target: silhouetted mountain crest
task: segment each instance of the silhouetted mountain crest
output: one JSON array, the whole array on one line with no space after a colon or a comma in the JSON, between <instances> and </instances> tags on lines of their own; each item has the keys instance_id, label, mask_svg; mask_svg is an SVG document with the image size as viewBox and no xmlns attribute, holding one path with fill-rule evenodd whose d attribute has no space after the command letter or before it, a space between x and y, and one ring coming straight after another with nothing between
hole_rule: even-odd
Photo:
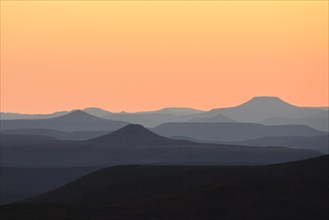
<instances>
[{"instance_id":1,"label":"silhouetted mountain crest","mask_svg":"<svg viewBox=\"0 0 329 220\"><path fill-rule=\"evenodd\" d=\"M154 113L162 113L166 114L183 115L194 114L198 113L202 113L204 111L192 108L182 107L166 107L153 112Z\"/></svg>"},{"instance_id":2,"label":"silhouetted mountain crest","mask_svg":"<svg viewBox=\"0 0 329 220\"><path fill-rule=\"evenodd\" d=\"M253 107L267 107L265 108L274 107L297 107L284 101L278 97L262 96L258 96L260 97L255 97L248 101L238 106L243 106L248 107L246 106Z\"/></svg>"},{"instance_id":3,"label":"silhouetted mountain crest","mask_svg":"<svg viewBox=\"0 0 329 220\"><path fill-rule=\"evenodd\" d=\"M284 101L277 97L271 97L264 96L260 97L255 97L248 101L242 104L235 107L224 108L214 109L208 112L202 114L202 117L210 117L214 116L218 114L222 114L227 117L239 122L245 122L258 123L266 119L277 117L294 118L303 118L313 114L317 114L323 110L319 109L315 109L299 107L288 103Z\"/></svg>"},{"instance_id":4,"label":"silhouetted mountain crest","mask_svg":"<svg viewBox=\"0 0 329 220\"><path fill-rule=\"evenodd\" d=\"M58 117L57 117L53 119L70 120L79 120L83 121L88 120L102 120L102 119L87 113L81 110L75 110L65 115Z\"/></svg>"},{"instance_id":5,"label":"silhouetted mountain crest","mask_svg":"<svg viewBox=\"0 0 329 220\"><path fill-rule=\"evenodd\" d=\"M118 130L106 135L96 138L90 140L87 142L98 143L129 144L140 144L155 143L168 142L171 140L170 139L163 137L152 132L141 125L135 124L130 124Z\"/></svg>"}]
</instances>

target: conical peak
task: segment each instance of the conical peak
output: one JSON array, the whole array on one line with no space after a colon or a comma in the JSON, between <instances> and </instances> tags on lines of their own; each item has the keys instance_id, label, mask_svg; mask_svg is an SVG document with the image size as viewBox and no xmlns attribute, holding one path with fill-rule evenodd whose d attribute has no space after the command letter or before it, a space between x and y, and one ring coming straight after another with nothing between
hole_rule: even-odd
<instances>
[{"instance_id":1,"label":"conical peak","mask_svg":"<svg viewBox=\"0 0 329 220\"><path fill-rule=\"evenodd\" d=\"M91 140L89 141L96 142L100 143L98 142L113 144L134 144L147 143L162 142L171 140L156 134L142 126L143 125L134 124L130 124L118 130L106 135Z\"/></svg>"}]
</instances>

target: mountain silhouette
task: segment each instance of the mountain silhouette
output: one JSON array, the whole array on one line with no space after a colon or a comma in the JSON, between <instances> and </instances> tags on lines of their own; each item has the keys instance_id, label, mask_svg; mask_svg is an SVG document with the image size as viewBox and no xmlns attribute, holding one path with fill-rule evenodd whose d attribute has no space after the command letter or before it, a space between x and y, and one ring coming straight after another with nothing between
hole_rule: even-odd
<instances>
[{"instance_id":1,"label":"mountain silhouette","mask_svg":"<svg viewBox=\"0 0 329 220\"><path fill-rule=\"evenodd\" d=\"M75 110L65 115L54 118L51 120L65 120L82 121L90 121L97 120L101 121L104 120L100 118L87 113L85 111L79 110Z\"/></svg>"},{"instance_id":2,"label":"mountain silhouette","mask_svg":"<svg viewBox=\"0 0 329 220\"><path fill-rule=\"evenodd\" d=\"M163 108L155 111L143 112L138 112L141 114L166 114L181 115L187 115L199 113L201 113L204 111L192 108L174 107L166 107L168 108Z\"/></svg>"},{"instance_id":3,"label":"mountain silhouette","mask_svg":"<svg viewBox=\"0 0 329 220\"><path fill-rule=\"evenodd\" d=\"M5 130L22 129L53 129L61 131L113 131L123 127L127 125L128 123L121 121L112 120L100 118L89 114L81 110L77 110L69 113L65 115L54 118L44 119L27 119L5 120L1 120L1 131Z\"/></svg>"},{"instance_id":4,"label":"mountain silhouette","mask_svg":"<svg viewBox=\"0 0 329 220\"><path fill-rule=\"evenodd\" d=\"M284 101L278 97L260 96L259 97L255 97L248 101L238 106L241 107L245 107L256 108L254 107L263 108L288 108L297 107Z\"/></svg>"},{"instance_id":5,"label":"mountain silhouette","mask_svg":"<svg viewBox=\"0 0 329 220\"><path fill-rule=\"evenodd\" d=\"M158 126L152 129L155 133L169 138L176 137L186 137L189 139L195 139L206 142L211 142L242 141L252 139L275 136L279 137L294 136L303 136L307 137L314 136L321 136L328 135L328 132L319 131L304 125L264 125L252 123L235 123L195 122L174 122L170 123L165 123Z\"/></svg>"},{"instance_id":6,"label":"mountain silhouette","mask_svg":"<svg viewBox=\"0 0 329 220\"><path fill-rule=\"evenodd\" d=\"M164 123L173 122L234 122L257 123L270 125L297 124L306 125L318 130L327 131L329 130L328 122L328 108L312 107L301 107L290 104L277 97L265 96L258 97L255 97L248 101L238 106L226 108L217 108L210 111L203 111L191 108L164 108L154 111L132 112L134 113L125 112L117 113L104 110L100 108L93 107L85 108L83 111L97 117L113 120L122 121L133 124L140 124L148 128L152 128ZM1 112L0 114L1 120L12 119L39 119L52 118L63 115L69 112L58 112L51 114L40 114L30 115L14 113L7 113Z\"/></svg>"},{"instance_id":7,"label":"mountain silhouette","mask_svg":"<svg viewBox=\"0 0 329 220\"><path fill-rule=\"evenodd\" d=\"M173 175L172 178L173 183L178 184L182 181L201 183L205 184L207 181L201 180L205 178L214 182L219 181L273 180L278 181L300 181L321 180L328 181L328 167L329 155L313 158L285 163L262 166L242 166L238 167L226 166L202 166L189 167L183 166L141 166L135 165L131 166L120 166L101 169L87 175L60 188L39 196L30 200L36 202L57 202L72 203L70 202L80 203L83 197L84 202L90 203L94 202L97 198L105 202L111 202L115 195L119 196L115 199L122 199L114 190L110 190L106 187L126 182L125 187L130 186L125 190L136 191L141 190L133 186L134 181L138 182L145 178L145 192L140 195L156 196L153 191L147 192L149 187L148 180L152 179L159 184L169 184L156 179L162 179ZM166 189L155 184L151 187L160 190L159 192ZM104 193L110 193L106 196L100 196L100 190ZM179 178L178 175L182 175L186 178ZM195 181L192 181L191 171ZM200 176L201 172L203 174L201 179ZM135 195L133 193L125 195ZM209 186L207 183L205 186Z\"/></svg>"},{"instance_id":8,"label":"mountain silhouette","mask_svg":"<svg viewBox=\"0 0 329 220\"><path fill-rule=\"evenodd\" d=\"M105 135L89 140L87 141L90 143L100 143L121 144L137 144L158 143L163 143L172 141L168 138L166 138L152 132L141 125L135 124L130 124L120 129L109 134Z\"/></svg>"},{"instance_id":9,"label":"mountain silhouette","mask_svg":"<svg viewBox=\"0 0 329 220\"><path fill-rule=\"evenodd\" d=\"M234 120L240 122L245 122L258 123L264 120L271 118L281 117L290 118L299 118L308 117L311 115L321 114L324 110L317 108L312 108L300 107L292 105L284 101L277 97L271 97L263 96L261 97L255 97L248 101L242 104L235 107L224 108L214 109L208 112L200 114L203 117L212 117L216 115L221 114Z\"/></svg>"},{"instance_id":10,"label":"mountain silhouette","mask_svg":"<svg viewBox=\"0 0 329 220\"><path fill-rule=\"evenodd\" d=\"M166 122L181 121L187 121L191 119L195 118L194 115L198 115L204 111L190 108L164 108L159 110L153 111L149 111L129 113L130 112L110 113L100 116L107 119L124 121L133 124L140 124L148 128L156 126Z\"/></svg>"},{"instance_id":11,"label":"mountain silhouette","mask_svg":"<svg viewBox=\"0 0 329 220\"><path fill-rule=\"evenodd\" d=\"M89 166L110 166L122 164L158 164L181 165L214 165L225 164L244 165L267 164L290 161L323 155L321 153L313 150L301 149L294 149L282 147L264 147L246 146L226 144L206 144L183 140L177 140L167 139L150 132L142 127L136 127L136 125L132 125L113 133L86 141L72 141L58 140L47 137L32 135L1 134L1 162L2 166L21 167L66 167Z\"/></svg>"},{"instance_id":12,"label":"mountain silhouette","mask_svg":"<svg viewBox=\"0 0 329 220\"><path fill-rule=\"evenodd\" d=\"M2 165L1 169L0 192L0 205L16 202L23 200L54 189L98 169L98 167L87 167L57 168L32 168L10 167L3 167Z\"/></svg>"},{"instance_id":13,"label":"mountain silhouette","mask_svg":"<svg viewBox=\"0 0 329 220\"><path fill-rule=\"evenodd\" d=\"M175 220L226 219L237 220L246 219L261 220L268 219L285 220L289 219L300 220L310 219L315 220L328 219L328 155L316 158L281 164L262 166L138 166L118 166L98 170L56 189L27 200L23 203L10 205L2 210L1 216L10 219L26 219L27 214L33 213L33 219L60 219L64 216L68 216L74 219L89 219L104 220L113 215L125 220L140 219L166 219Z\"/></svg>"}]
</instances>

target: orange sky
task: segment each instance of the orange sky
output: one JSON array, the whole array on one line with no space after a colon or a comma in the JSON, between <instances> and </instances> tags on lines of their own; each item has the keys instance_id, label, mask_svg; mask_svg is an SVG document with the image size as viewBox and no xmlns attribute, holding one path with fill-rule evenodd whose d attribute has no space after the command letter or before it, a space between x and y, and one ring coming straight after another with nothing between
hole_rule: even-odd
<instances>
[{"instance_id":1,"label":"orange sky","mask_svg":"<svg viewBox=\"0 0 329 220\"><path fill-rule=\"evenodd\" d=\"M131 111L150 110L171 106L181 106L205 109L237 105L255 96L278 96L291 103L301 106L328 106L328 1L182 1L44 1L1 1L1 111L7 111L29 113L43 113L96 106L113 111Z\"/></svg>"}]
</instances>

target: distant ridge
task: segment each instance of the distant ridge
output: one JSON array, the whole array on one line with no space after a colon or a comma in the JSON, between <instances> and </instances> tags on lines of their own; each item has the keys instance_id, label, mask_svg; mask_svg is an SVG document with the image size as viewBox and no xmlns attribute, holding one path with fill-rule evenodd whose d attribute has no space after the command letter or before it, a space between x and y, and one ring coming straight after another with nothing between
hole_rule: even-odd
<instances>
[{"instance_id":1,"label":"distant ridge","mask_svg":"<svg viewBox=\"0 0 329 220\"><path fill-rule=\"evenodd\" d=\"M297 107L282 100L282 99L278 97L266 96L257 96L259 97L255 97L248 101L238 106L255 106L262 107L260 106L267 107L283 107Z\"/></svg>"},{"instance_id":2,"label":"distant ridge","mask_svg":"<svg viewBox=\"0 0 329 220\"><path fill-rule=\"evenodd\" d=\"M108 111L97 107L91 107L76 111L66 112L57 112L52 114L40 115L29 115L14 113L0 113L0 120L37 119L54 118L66 114L68 115L62 118L69 122L78 121L80 117L87 121L92 118L82 113L86 113L99 118L126 122L126 124L140 124L148 128L153 128L164 123L173 122L228 122L257 123L267 125L306 125L318 130L325 131L329 131L328 119L329 115L328 108L302 107L290 104L278 97L266 96L259 96L251 99L246 102L234 107L216 108L209 111L204 111L192 108L176 107L164 108L153 111L131 112L120 112L120 113Z\"/></svg>"},{"instance_id":3,"label":"distant ridge","mask_svg":"<svg viewBox=\"0 0 329 220\"><path fill-rule=\"evenodd\" d=\"M55 120L87 120L105 120L98 117L92 115L84 111L80 110L75 110L65 115L54 118L51 119Z\"/></svg>"},{"instance_id":4,"label":"distant ridge","mask_svg":"<svg viewBox=\"0 0 329 220\"><path fill-rule=\"evenodd\" d=\"M169 114L180 115L184 115L195 114L204 112L204 111L192 108L182 107L165 107L167 108L163 108L155 111L141 112L138 113L142 114L147 114L151 113L158 114Z\"/></svg>"},{"instance_id":5,"label":"distant ridge","mask_svg":"<svg viewBox=\"0 0 329 220\"><path fill-rule=\"evenodd\" d=\"M159 135L152 132L141 125L135 124L130 124L118 130L106 135L92 139L91 139L86 142L95 143L103 143L124 144L137 144L158 143L168 142L172 140L171 139L163 137Z\"/></svg>"},{"instance_id":6,"label":"distant ridge","mask_svg":"<svg viewBox=\"0 0 329 220\"><path fill-rule=\"evenodd\" d=\"M296 119L307 117L311 115L316 115L321 114L324 110L313 108L309 108L299 107L288 103L277 97L259 96L261 97L255 97L248 101L242 104L235 107L222 108L214 109L204 114L203 117L205 116L209 117L221 114L234 120L240 122L244 122L259 123L264 120L271 118L281 117L285 117L289 118Z\"/></svg>"},{"instance_id":7,"label":"distant ridge","mask_svg":"<svg viewBox=\"0 0 329 220\"><path fill-rule=\"evenodd\" d=\"M272 136L284 137L287 136L303 136L307 137L314 136L320 136L327 135L327 132L320 131L304 125L264 125L252 123L227 123L223 122L219 123L211 122L172 122L168 123L164 123L152 129L156 133L163 136L171 138L172 137L186 137L190 139L196 139L202 141L209 142L244 141L244 140L260 138Z\"/></svg>"},{"instance_id":8,"label":"distant ridge","mask_svg":"<svg viewBox=\"0 0 329 220\"><path fill-rule=\"evenodd\" d=\"M50 129L64 131L111 131L119 129L128 124L126 122L107 119L100 118L89 114L81 110L77 110L69 113L65 115L54 118L44 119L31 119L1 120L1 125L0 130L26 129Z\"/></svg>"}]
</instances>

